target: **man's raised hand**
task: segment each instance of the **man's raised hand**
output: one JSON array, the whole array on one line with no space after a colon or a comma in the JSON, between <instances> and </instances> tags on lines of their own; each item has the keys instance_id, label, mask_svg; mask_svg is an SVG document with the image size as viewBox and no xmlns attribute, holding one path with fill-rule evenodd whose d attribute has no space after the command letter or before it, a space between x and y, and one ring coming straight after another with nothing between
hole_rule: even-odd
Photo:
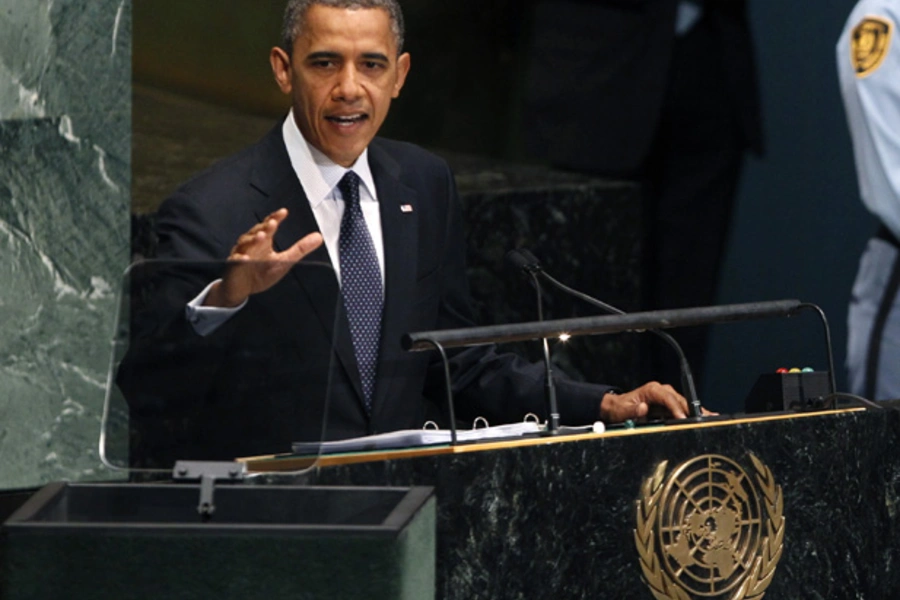
<instances>
[{"instance_id":1,"label":"man's raised hand","mask_svg":"<svg viewBox=\"0 0 900 600\"><path fill-rule=\"evenodd\" d=\"M212 287L204 302L206 306L235 307L241 304L251 295L267 290L280 281L284 276L298 261L321 245L323 241L321 234L317 232L309 234L282 252L274 251L273 238L279 226L289 214L286 208L282 208L269 215L259 223L239 237L228 258L229 265L223 278Z\"/></svg>"}]
</instances>

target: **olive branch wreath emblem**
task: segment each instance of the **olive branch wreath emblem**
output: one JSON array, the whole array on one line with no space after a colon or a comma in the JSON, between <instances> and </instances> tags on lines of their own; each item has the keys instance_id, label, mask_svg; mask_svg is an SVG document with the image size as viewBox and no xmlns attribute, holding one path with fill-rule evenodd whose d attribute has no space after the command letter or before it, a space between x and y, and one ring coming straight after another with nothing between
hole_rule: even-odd
<instances>
[{"instance_id":1,"label":"olive branch wreath emblem","mask_svg":"<svg viewBox=\"0 0 900 600\"><path fill-rule=\"evenodd\" d=\"M752 453L748 453L756 473L756 481L764 499L766 535L760 539L757 551L739 586L729 595L728 600L760 600L772 581L777 564L782 555L785 521L783 514L783 499L781 487L776 484L770 469ZM654 527L660 508L660 500L665 486L668 461L662 461L651 476L644 480L641 490L641 496L637 503L637 521L634 536L640 559L640 564L646 583L657 600L691 600L691 596L664 569L657 552Z\"/></svg>"}]
</instances>

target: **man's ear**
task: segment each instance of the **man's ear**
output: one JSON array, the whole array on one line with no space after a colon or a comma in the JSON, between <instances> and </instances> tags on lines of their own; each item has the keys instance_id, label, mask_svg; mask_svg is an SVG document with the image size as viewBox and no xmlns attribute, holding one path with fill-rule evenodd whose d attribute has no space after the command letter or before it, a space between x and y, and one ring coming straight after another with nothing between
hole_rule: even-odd
<instances>
[{"instance_id":1,"label":"man's ear","mask_svg":"<svg viewBox=\"0 0 900 600\"><path fill-rule=\"evenodd\" d=\"M398 57L397 64L397 79L394 85L392 96L392 98L397 98L404 84L410 68L410 57L409 53L403 53Z\"/></svg>"},{"instance_id":2,"label":"man's ear","mask_svg":"<svg viewBox=\"0 0 900 600\"><path fill-rule=\"evenodd\" d=\"M270 53L270 63L274 77L279 87L283 93L288 94L292 93L291 60L287 53L279 47L273 47Z\"/></svg>"}]
</instances>

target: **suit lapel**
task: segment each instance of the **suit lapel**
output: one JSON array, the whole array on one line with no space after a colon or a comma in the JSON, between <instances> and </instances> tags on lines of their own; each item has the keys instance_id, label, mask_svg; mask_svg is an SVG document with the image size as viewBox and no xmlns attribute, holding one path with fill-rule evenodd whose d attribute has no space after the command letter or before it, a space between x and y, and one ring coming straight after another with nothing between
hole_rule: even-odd
<instances>
[{"instance_id":1,"label":"suit lapel","mask_svg":"<svg viewBox=\"0 0 900 600\"><path fill-rule=\"evenodd\" d=\"M250 183L262 192L264 199L254 209L255 216L261 221L273 212L283 207L288 208L289 214L279 227L274 239L275 248L282 252L309 233L318 231L318 226L306 195L294 171L284 145L280 126L263 142ZM313 307L345 370L362 404L362 388L346 316L340 303L339 287L330 257L324 244L303 259L289 276L300 286ZM328 267L314 267L309 263L321 263Z\"/></svg>"},{"instance_id":2,"label":"suit lapel","mask_svg":"<svg viewBox=\"0 0 900 600\"><path fill-rule=\"evenodd\" d=\"M418 197L417 192L400 181L401 166L379 146L377 140L369 146L369 162L377 190L384 246L385 274L385 297L383 313L379 364L372 410L373 415L384 407L384 402L400 391L391 389L394 382L400 379L394 374L403 362L400 339L408 322L407 315L415 281L418 251L418 221L416 208Z\"/></svg>"}]
</instances>

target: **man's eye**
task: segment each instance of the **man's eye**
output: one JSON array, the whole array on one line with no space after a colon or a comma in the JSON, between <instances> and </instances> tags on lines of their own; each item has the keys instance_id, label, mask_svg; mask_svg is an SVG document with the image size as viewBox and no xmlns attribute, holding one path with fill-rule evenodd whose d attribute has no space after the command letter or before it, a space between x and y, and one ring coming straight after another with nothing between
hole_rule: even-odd
<instances>
[{"instance_id":1,"label":"man's eye","mask_svg":"<svg viewBox=\"0 0 900 600\"><path fill-rule=\"evenodd\" d=\"M326 60L316 60L311 62L311 66L318 68L330 68L334 66L335 62L330 60Z\"/></svg>"},{"instance_id":2,"label":"man's eye","mask_svg":"<svg viewBox=\"0 0 900 600\"><path fill-rule=\"evenodd\" d=\"M365 61L362 66L367 70L379 70L384 68L384 64L380 62L374 61Z\"/></svg>"}]
</instances>

